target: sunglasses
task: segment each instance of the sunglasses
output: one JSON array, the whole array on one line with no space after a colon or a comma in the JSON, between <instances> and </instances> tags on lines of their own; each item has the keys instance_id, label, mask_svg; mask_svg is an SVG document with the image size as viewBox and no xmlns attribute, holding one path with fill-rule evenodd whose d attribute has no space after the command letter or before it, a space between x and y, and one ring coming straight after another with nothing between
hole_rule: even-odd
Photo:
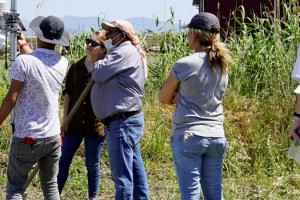
<instances>
[{"instance_id":1,"label":"sunglasses","mask_svg":"<svg viewBox=\"0 0 300 200\"><path fill-rule=\"evenodd\" d=\"M97 41L95 41L91 39L86 39L86 45L92 45L90 46L95 47L99 46L104 47L104 45L96 42Z\"/></svg>"},{"instance_id":2,"label":"sunglasses","mask_svg":"<svg viewBox=\"0 0 300 200\"><path fill-rule=\"evenodd\" d=\"M110 34L114 32L121 32L121 30L114 28L116 29L110 29L106 30L106 34Z\"/></svg>"}]
</instances>

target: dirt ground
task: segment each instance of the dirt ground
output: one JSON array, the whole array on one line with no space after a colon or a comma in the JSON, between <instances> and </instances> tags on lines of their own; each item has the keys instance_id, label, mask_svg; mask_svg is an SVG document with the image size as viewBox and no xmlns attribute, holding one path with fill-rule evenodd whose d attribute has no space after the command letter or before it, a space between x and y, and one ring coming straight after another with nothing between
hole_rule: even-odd
<instances>
[{"instance_id":1,"label":"dirt ground","mask_svg":"<svg viewBox=\"0 0 300 200\"><path fill-rule=\"evenodd\" d=\"M26 200L39 200L43 199L43 196L38 186L34 185L31 184L27 189L26 195L24 196L27 196ZM7 162L7 156L0 152L0 165L1 173L4 173L6 172ZM0 186L0 200L4 200L6 195L6 188L5 183L2 183ZM6 177L6 175L2 174L1 175L1 177ZM1 181L4 182L6 181Z\"/></svg>"},{"instance_id":2,"label":"dirt ground","mask_svg":"<svg viewBox=\"0 0 300 200\"><path fill-rule=\"evenodd\" d=\"M41 192L40 192L38 187L30 186L27 189L27 191L24 196L27 197L23 200L42 200L43 198L43 196ZM0 200L4 200L5 198L6 193L6 189L5 186L1 186L0 189Z\"/></svg>"}]
</instances>

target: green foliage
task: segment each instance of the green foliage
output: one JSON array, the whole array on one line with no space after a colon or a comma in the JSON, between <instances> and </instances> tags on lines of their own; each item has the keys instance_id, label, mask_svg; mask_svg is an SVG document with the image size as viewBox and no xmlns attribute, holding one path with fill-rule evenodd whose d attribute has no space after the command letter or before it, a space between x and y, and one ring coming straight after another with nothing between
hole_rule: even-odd
<instances>
[{"instance_id":1,"label":"green foliage","mask_svg":"<svg viewBox=\"0 0 300 200\"><path fill-rule=\"evenodd\" d=\"M273 18L261 18L253 17L249 23L243 23L243 29L238 33L232 35L227 41L230 49L233 55L240 55L236 58L235 63L231 68L233 76L231 76L231 81L236 87L240 85L242 95L253 96L257 95L261 98L267 97L270 95L278 95L278 93L286 96L286 92L291 90L291 80L290 78L291 68L295 59L299 38L298 16L291 14L291 8L285 5L284 15L281 22L275 22ZM241 22L246 21L243 19L235 19ZM240 12L244 12L243 8Z\"/></svg>"},{"instance_id":2,"label":"green foliage","mask_svg":"<svg viewBox=\"0 0 300 200\"><path fill-rule=\"evenodd\" d=\"M151 39L157 41L159 44L159 53L149 53L147 59L148 59L149 75L148 80L145 87L146 94L153 92L157 92L161 85L169 74L171 68L176 61L180 58L186 56L192 52L188 49L186 35L185 33L175 33L170 30L165 33L161 34L151 33ZM147 39L145 43L145 46L147 46Z\"/></svg>"},{"instance_id":3,"label":"green foliage","mask_svg":"<svg viewBox=\"0 0 300 200\"><path fill-rule=\"evenodd\" d=\"M85 50L85 39L89 38L91 36L92 32L88 33L85 33L78 35L72 37L71 40L69 50L67 55L66 55L69 61L72 62L77 59L79 59L86 55Z\"/></svg>"},{"instance_id":4,"label":"green foliage","mask_svg":"<svg viewBox=\"0 0 300 200\"><path fill-rule=\"evenodd\" d=\"M0 70L0 99L1 103L6 94L9 87L10 81L10 80L7 75L7 70L3 69L4 70Z\"/></svg>"}]
</instances>

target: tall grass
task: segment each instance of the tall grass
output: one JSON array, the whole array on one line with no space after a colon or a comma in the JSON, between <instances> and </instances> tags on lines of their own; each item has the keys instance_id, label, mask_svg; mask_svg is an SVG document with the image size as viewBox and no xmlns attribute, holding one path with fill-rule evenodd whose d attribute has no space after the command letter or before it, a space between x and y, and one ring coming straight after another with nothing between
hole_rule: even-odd
<instances>
[{"instance_id":1,"label":"tall grass","mask_svg":"<svg viewBox=\"0 0 300 200\"><path fill-rule=\"evenodd\" d=\"M253 171L270 174L276 174L286 170L288 171L294 169L293 161L286 158L286 150L289 143L289 126L291 122L295 96L292 92L296 85L290 78L293 65L295 61L297 48L299 40L298 21L298 16L291 12L291 6L284 4L284 16L281 21L276 22L271 18L258 18L254 17L250 23L244 24L244 29L228 38L228 45L235 59L234 63L230 69L230 87L225 100L225 108L233 111L232 107L238 111L234 114L243 114L239 119L243 132L228 132L228 137L234 141L236 137L243 143L242 147L247 148L244 152L248 160L249 166L248 171L253 173ZM239 94L242 96L240 102L232 98ZM229 130L235 125L227 121L226 124ZM240 105L237 109L235 104ZM229 154L233 153L229 149Z\"/></svg>"},{"instance_id":2,"label":"tall grass","mask_svg":"<svg viewBox=\"0 0 300 200\"><path fill-rule=\"evenodd\" d=\"M230 84L229 89L224 99L225 112L227 117L225 123L228 141L228 149L224 165L225 177L231 178L236 177L238 182L242 180L248 184L256 185L248 190L253 190L252 196L256 194L261 199L296 199L299 194L298 189L299 181L295 178L297 169L299 169L295 162L287 157L287 149L290 143L289 127L293 119L292 115L294 108L295 96L292 92L297 84L291 80L291 73L296 57L297 48L299 41L299 22L298 15L291 12L291 6L284 3L284 16L279 22L271 18L261 18L253 17L250 23L243 24L243 29L236 33L234 33L226 40L234 58L234 63L230 68ZM235 19L241 21L245 19Z\"/></svg>"},{"instance_id":3,"label":"tall grass","mask_svg":"<svg viewBox=\"0 0 300 200\"><path fill-rule=\"evenodd\" d=\"M246 181L245 187L258 193L258 197L273 198L287 195L291 198L296 198L298 181L294 181L294 174L299 167L295 162L287 157L287 149L290 143L289 127L292 122L295 96L292 92L297 84L291 80L291 72L296 58L296 54L299 41L299 16L292 12L291 5L283 4L284 17L277 21L270 17L260 18L254 16L248 24L244 18L234 18L242 25L240 30L234 31L226 41L234 59L234 63L229 67L230 75L229 87L224 99L225 117L225 129L227 134L228 146L224 166L224 177L229 179L236 178L235 187L239 185L241 181ZM168 40L162 40L161 49L166 46L171 47L169 51L164 52L160 55L155 54L155 59L149 58L150 76L145 89L146 108L150 106L152 115L156 115L156 109L160 110L158 124L163 124L170 128L172 107L157 107L157 97L158 89L168 74L175 61L181 57L190 53L187 49L184 34L172 33L164 33ZM164 128L159 132L152 130L151 126L145 133L152 134L155 139L159 133L161 138L167 138L164 134L169 134L169 128ZM160 152L160 156L169 159L169 146L157 143L157 149L165 149ZM231 185L226 185L229 192L225 193L228 197L232 195ZM151 149L143 149L148 156ZM251 191L249 194L245 193L245 198L251 196ZM277 193L278 184L281 188ZM258 186L251 188L250 184ZM146 145L151 141L145 140ZM240 12L245 12L242 7ZM239 196L238 191L235 198Z\"/></svg>"}]
</instances>

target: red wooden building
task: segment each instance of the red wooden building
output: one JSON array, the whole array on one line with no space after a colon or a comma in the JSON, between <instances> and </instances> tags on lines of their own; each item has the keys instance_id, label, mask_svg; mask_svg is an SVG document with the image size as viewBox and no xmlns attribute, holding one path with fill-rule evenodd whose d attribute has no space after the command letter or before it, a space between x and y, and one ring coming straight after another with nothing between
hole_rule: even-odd
<instances>
[{"instance_id":1,"label":"red wooden building","mask_svg":"<svg viewBox=\"0 0 300 200\"><path fill-rule=\"evenodd\" d=\"M252 18L253 14L257 16L262 17L262 15L266 15L270 14L274 17L279 18L282 14L280 11L281 6L284 2L288 2L288 0L193 0L192 5L199 7L199 12L209 12L215 14L220 19L221 27L226 35L230 30L232 28L236 29L236 24L232 18L232 12L237 11L235 10L241 6L245 7L245 16ZM240 12L235 12L237 17L241 17Z\"/></svg>"}]
</instances>

